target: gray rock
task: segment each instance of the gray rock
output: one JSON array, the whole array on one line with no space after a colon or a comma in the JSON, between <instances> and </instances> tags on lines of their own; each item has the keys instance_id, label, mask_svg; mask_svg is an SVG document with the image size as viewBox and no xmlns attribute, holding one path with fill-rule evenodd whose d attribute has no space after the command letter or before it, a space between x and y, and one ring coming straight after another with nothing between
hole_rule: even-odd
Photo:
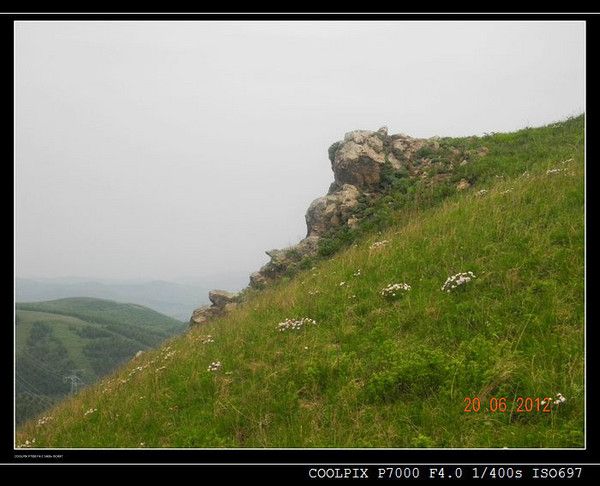
<instances>
[{"instance_id":1,"label":"gray rock","mask_svg":"<svg viewBox=\"0 0 600 486\"><path fill-rule=\"evenodd\" d=\"M465 190L471 187L471 185L469 181L463 178L464 179L461 179L456 187L456 189L460 191Z\"/></svg>"},{"instance_id":2,"label":"gray rock","mask_svg":"<svg viewBox=\"0 0 600 486\"><path fill-rule=\"evenodd\" d=\"M231 302L235 301L237 294L223 290L216 289L209 291L209 299L213 305L220 308L225 307L225 305Z\"/></svg>"},{"instance_id":3,"label":"gray rock","mask_svg":"<svg viewBox=\"0 0 600 486\"><path fill-rule=\"evenodd\" d=\"M391 135L392 154L397 157L405 161L413 161L416 152L426 144L426 140L412 138L402 134Z\"/></svg>"},{"instance_id":4,"label":"gray rock","mask_svg":"<svg viewBox=\"0 0 600 486\"><path fill-rule=\"evenodd\" d=\"M266 278L264 274L259 271L255 271L257 272L253 272L250 276L250 286L254 288L259 288L263 287L268 284L268 279Z\"/></svg>"},{"instance_id":5,"label":"gray rock","mask_svg":"<svg viewBox=\"0 0 600 486\"><path fill-rule=\"evenodd\" d=\"M319 236L315 235L310 235L305 238L296 245L281 249L270 250L265 253L270 256L271 260L258 271L250 274L250 286L254 288L261 288L273 281L292 267L298 264L306 257L310 257L316 255L318 251Z\"/></svg>"},{"instance_id":6,"label":"gray rock","mask_svg":"<svg viewBox=\"0 0 600 486\"><path fill-rule=\"evenodd\" d=\"M334 227L345 224L351 216L358 203L360 192L356 187L350 184L343 184L341 189L331 194L315 199L311 204L308 209L305 217L307 226L307 237L323 235L326 231Z\"/></svg>"},{"instance_id":7,"label":"gray rock","mask_svg":"<svg viewBox=\"0 0 600 486\"><path fill-rule=\"evenodd\" d=\"M381 169L385 162L385 154L383 151L383 144L380 138L375 135L371 135L367 139L365 135L361 134L343 143L337 151L332 165L335 181L340 187L344 184L350 184L360 189L368 189L378 185L381 179ZM364 141L358 144L356 140Z\"/></svg>"},{"instance_id":8,"label":"gray rock","mask_svg":"<svg viewBox=\"0 0 600 486\"><path fill-rule=\"evenodd\" d=\"M194 310L192 316L190 320L190 325L193 326L204 324L215 316L213 306L208 305L204 305Z\"/></svg>"},{"instance_id":9,"label":"gray rock","mask_svg":"<svg viewBox=\"0 0 600 486\"><path fill-rule=\"evenodd\" d=\"M353 216L348 219L347 224L350 228L354 229L358 227L358 225L359 219Z\"/></svg>"},{"instance_id":10,"label":"gray rock","mask_svg":"<svg viewBox=\"0 0 600 486\"><path fill-rule=\"evenodd\" d=\"M364 130L353 130L355 131L347 132L344 136L344 142L352 141L356 143L361 144L365 142L368 138L374 135L374 131Z\"/></svg>"},{"instance_id":11,"label":"gray rock","mask_svg":"<svg viewBox=\"0 0 600 486\"><path fill-rule=\"evenodd\" d=\"M212 303L212 305L204 305L194 310L190 320L190 326L194 326L204 324L213 319L222 316L237 306L237 302L238 294L229 292L224 290L211 290L209 293L209 299Z\"/></svg>"}]
</instances>

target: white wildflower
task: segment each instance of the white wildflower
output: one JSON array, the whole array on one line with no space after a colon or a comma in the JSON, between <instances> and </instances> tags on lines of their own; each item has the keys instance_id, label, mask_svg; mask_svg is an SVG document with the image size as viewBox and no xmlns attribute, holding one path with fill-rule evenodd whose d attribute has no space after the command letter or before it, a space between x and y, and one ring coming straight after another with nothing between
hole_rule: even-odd
<instances>
[{"instance_id":1,"label":"white wildflower","mask_svg":"<svg viewBox=\"0 0 600 486\"><path fill-rule=\"evenodd\" d=\"M96 412L97 410L97 408L92 408L88 409L85 413L84 411L84 416L86 416Z\"/></svg>"},{"instance_id":2,"label":"white wildflower","mask_svg":"<svg viewBox=\"0 0 600 486\"><path fill-rule=\"evenodd\" d=\"M557 393L555 398L554 401L554 402L557 406L561 404L562 403L566 402L566 398L560 393Z\"/></svg>"},{"instance_id":3,"label":"white wildflower","mask_svg":"<svg viewBox=\"0 0 600 486\"><path fill-rule=\"evenodd\" d=\"M138 366L134 368L133 368L129 374L127 375L130 376L130 377L139 371L143 370L145 368L142 366Z\"/></svg>"},{"instance_id":4,"label":"white wildflower","mask_svg":"<svg viewBox=\"0 0 600 486\"><path fill-rule=\"evenodd\" d=\"M40 418L39 418L37 422L37 426L41 426L46 424L49 421L53 419L53 417L49 416L44 416Z\"/></svg>"},{"instance_id":5,"label":"white wildflower","mask_svg":"<svg viewBox=\"0 0 600 486\"><path fill-rule=\"evenodd\" d=\"M556 174L568 170L565 168L554 168L552 169L548 169L546 172L547 175Z\"/></svg>"},{"instance_id":6,"label":"white wildflower","mask_svg":"<svg viewBox=\"0 0 600 486\"><path fill-rule=\"evenodd\" d=\"M466 284L476 277L473 272L470 271L466 272L462 272L454 275L447 278L441 289L443 291L449 292L454 289L458 287Z\"/></svg>"},{"instance_id":7,"label":"white wildflower","mask_svg":"<svg viewBox=\"0 0 600 486\"><path fill-rule=\"evenodd\" d=\"M299 319L286 319L278 324L277 327L280 332L291 330L300 330L303 326L308 325L316 325L316 320L306 317Z\"/></svg>"},{"instance_id":8,"label":"white wildflower","mask_svg":"<svg viewBox=\"0 0 600 486\"><path fill-rule=\"evenodd\" d=\"M214 340L211 335L207 335L206 337L202 338L202 344L214 343Z\"/></svg>"},{"instance_id":9,"label":"white wildflower","mask_svg":"<svg viewBox=\"0 0 600 486\"><path fill-rule=\"evenodd\" d=\"M30 442L30 440L25 440L25 442L21 444L17 444L17 448L29 448L34 447L36 440L35 438L32 438Z\"/></svg>"},{"instance_id":10,"label":"white wildflower","mask_svg":"<svg viewBox=\"0 0 600 486\"><path fill-rule=\"evenodd\" d=\"M207 371L211 372L215 372L219 371L222 367L222 365L220 361L213 361L215 362L211 362L211 363L207 369Z\"/></svg>"},{"instance_id":11,"label":"white wildflower","mask_svg":"<svg viewBox=\"0 0 600 486\"><path fill-rule=\"evenodd\" d=\"M353 272L353 276L357 277L361 275L361 269L358 269L354 274Z\"/></svg>"},{"instance_id":12,"label":"white wildflower","mask_svg":"<svg viewBox=\"0 0 600 486\"><path fill-rule=\"evenodd\" d=\"M387 240L383 240L374 243L370 245L370 250L382 248L390 242Z\"/></svg>"},{"instance_id":13,"label":"white wildflower","mask_svg":"<svg viewBox=\"0 0 600 486\"><path fill-rule=\"evenodd\" d=\"M381 296L387 298L396 297L398 293L410 291L412 287L406 283L393 283L395 284L390 284L386 287L381 290L380 293Z\"/></svg>"},{"instance_id":14,"label":"white wildflower","mask_svg":"<svg viewBox=\"0 0 600 486\"><path fill-rule=\"evenodd\" d=\"M347 283L344 281L343 281L339 283L339 286L343 286Z\"/></svg>"},{"instance_id":15,"label":"white wildflower","mask_svg":"<svg viewBox=\"0 0 600 486\"><path fill-rule=\"evenodd\" d=\"M555 397L556 398L547 397L541 402L539 403L543 406L547 404L551 404L551 405L556 407L557 409L562 403L566 402L566 398L561 394L563 393L557 393Z\"/></svg>"},{"instance_id":16,"label":"white wildflower","mask_svg":"<svg viewBox=\"0 0 600 486\"><path fill-rule=\"evenodd\" d=\"M480 196L480 197L485 195L488 191L489 190L483 189L479 190L476 194L476 196Z\"/></svg>"}]
</instances>

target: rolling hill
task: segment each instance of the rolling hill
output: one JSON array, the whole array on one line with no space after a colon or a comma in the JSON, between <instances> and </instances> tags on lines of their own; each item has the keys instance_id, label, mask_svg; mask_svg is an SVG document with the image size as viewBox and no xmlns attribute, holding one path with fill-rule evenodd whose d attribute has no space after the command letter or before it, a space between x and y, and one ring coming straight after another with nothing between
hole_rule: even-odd
<instances>
[{"instance_id":1,"label":"rolling hill","mask_svg":"<svg viewBox=\"0 0 600 486\"><path fill-rule=\"evenodd\" d=\"M16 278L16 302L35 302L84 296L121 302L134 302L149 308L178 320L187 320L193 309L199 305L209 302L206 296L210 288L201 282L210 282L218 287L229 288L241 288L247 283L248 275L241 272L216 275L202 275L193 281L181 282L155 281L136 281L76 278L54 278L38 279Z\"/></svg>"},{"instance_id":2,"label":"rolling hill","mask_svg":"<svg viewBox=\"0 0 600 486\"><path fill-rule=\"evenodd\" d=\"M460 139L440 139L440 145L475 150L485 145L484 154L460 166L434 186L423 180L393 184L386 196L364 210L361 227L328 234L317 258L261 290L247 289L243 303L226 315L172 339L53 408L41 421L29 421L17 430L16 445L23 447L448 447L584 447L584 120L582 116L543 127ZM470 184L457 191L456 182L465 179Z\"/></svg>"},{"instance_id":3,"label":"rolling hill","mask_svg":"<svg viewBox=\"0 0 600 486\"><path fill-rule=\"evenodd\" d=\"M16 304L16 351L17 423L39 413L71 391L71 380L75 389L93 382L133 356L139 351L154 347L167 338L182 331L185 327L183 323L141 306L91 298L71 298L45 302Z\"/></svg>"}]
</instances>

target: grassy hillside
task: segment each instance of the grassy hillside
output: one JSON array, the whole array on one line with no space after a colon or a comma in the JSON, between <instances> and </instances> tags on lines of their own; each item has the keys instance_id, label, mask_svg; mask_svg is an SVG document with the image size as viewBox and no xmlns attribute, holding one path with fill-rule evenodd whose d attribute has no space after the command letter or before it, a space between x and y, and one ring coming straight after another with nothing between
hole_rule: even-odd
<instances>
[{"instance_id":1,"label":"grassy hillside","mask_svg":"<svg viewBox=\"0 0 600 486\"><path fill-rule=\"evenodd\" d=\"M54 408L41 426L33 421L18 429L17 444L33 443L39 447L582 447L584 442L584 274L584 191L583 116L558 124L511 133L444 141L457 145L489 148L489 153L458 169L474 186L462 192L436 188L395 191L372 212L372 229L359 234L330 237L338 247L334 255L262 292L247 292L247 302L227 316L172 340L160 348L147 353L94 386ZM550 411L519 411L519 397L541 398L554 397L560 392L567 400ZM477 278L449 292L440 290L448 276L471 270ZM277 324L290 317L316 319L298 329L280 331ZM392 283L408 283L412 288L385 299L380 290ZM467 397L480 399L480 412L464 412ZM506 411L491 412L488 406L502 404L506 398ZM207 370L213 361L222 364L215 372Z\"/></svg>"},{"instance_id":2,"label":"grassy hillside","mask_svg":"<svg viewBox=\"0 0 600 486\"><path fill-rule=\"evenodd\" d=\"M86 384L92 383L140 351L152 347L185 328L185 324L141 306L88 298L72 298L53 301L16 305L17 419L18 423L41 412L70 392L70 384L63 378L75 371L78 377Z\"/></svg>"}]
</instances>

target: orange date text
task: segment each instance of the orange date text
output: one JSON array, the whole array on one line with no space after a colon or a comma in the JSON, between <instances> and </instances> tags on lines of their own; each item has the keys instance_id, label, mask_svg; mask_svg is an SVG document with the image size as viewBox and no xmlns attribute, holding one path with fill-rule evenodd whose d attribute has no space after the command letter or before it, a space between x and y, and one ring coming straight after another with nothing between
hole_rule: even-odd
<instances>
[{"instance_id":1,"label":"orange date text","mask_svg":"<svg viewBox=\"0 0 600 486\"><path fill-rule=\"evenodd\" d=\"M464 402L464 407L463 411L466 413L477 413L481 412L498 413L552 413L552 399L549 397L527 397L519 396L510 400L505 397L494 397L488 398L483 401L475 395L474 397L465 397Z\"/></svg>"}]
</instances>

